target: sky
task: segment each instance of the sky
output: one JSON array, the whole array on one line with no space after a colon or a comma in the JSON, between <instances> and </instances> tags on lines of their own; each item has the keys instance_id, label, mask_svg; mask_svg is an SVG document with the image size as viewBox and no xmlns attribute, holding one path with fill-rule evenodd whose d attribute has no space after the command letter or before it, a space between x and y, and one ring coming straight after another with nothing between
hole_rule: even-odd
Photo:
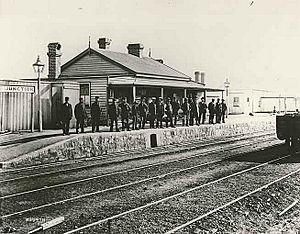
<instances>
[{"instance_id":1,"label":"sky","mask_svg":"<svg viewBox=\"0 0 300 234\"><path fill-rule=\"evenodd\" d=\"M145 47L143 55L147 56L150 47L152 52L152 57L163 59L165 63L193 77L195 71L204 71L206 75L206 84L210 87L222 88L227 77L231 88L252 88L269 90L279 92L285 95L300 95L299 65L300 61L300 0L253 0L214 0L74 0L0 0L0 79L36 78L32 66L39 54L43 63L47 64L47 45L51 42L59 42L62 46L62 63L66 62L88 47L88 38L91 37L91 48L98 48L97 41L99 37L107 37L113 40L109 50L127 53L127 43L142 43ZM47 65L42 76L47 77Z\"/></svg>"}]
</instances>

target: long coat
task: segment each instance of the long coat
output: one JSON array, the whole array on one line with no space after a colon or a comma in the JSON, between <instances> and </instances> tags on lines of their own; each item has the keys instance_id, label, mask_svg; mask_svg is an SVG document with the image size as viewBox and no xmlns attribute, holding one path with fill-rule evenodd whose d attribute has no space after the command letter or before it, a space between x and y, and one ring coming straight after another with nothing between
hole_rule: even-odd
<instances>
[{"instance_id":1,"label":"long coat","mask_svg":"<svg viewBox=\"0 0 300 234\"><path fill-rule=\"evenodd\" d=\"M101 112L100 107L98 103L94 102L91 107L91 118L94 120L99 120L100 118L100 116Z\"/></svg>"},{"instance_id":2,"label":"long coat","mask_svg":"<svg viewBox=\"0 0 300 234\"><path fill-rule=\"evenodd\" d=\"M70 121L71 120L73 115L72 112L72 105L68 103L64 103L62 106L61 113L61 119L63 122L68 121Z\"/></svg>"},{"instance_id":3,"label":"long coat","mask_svg":"<svg viewBox=\"0 0 300 234\"><path fill-rule=\"evenodd\" d=\"M75 118L78 120L82 120L86 118L87 116L86 111L84 105L84 104L79 103L77 104L76 105L74 110Z\"/></svg>"}]
</instances>

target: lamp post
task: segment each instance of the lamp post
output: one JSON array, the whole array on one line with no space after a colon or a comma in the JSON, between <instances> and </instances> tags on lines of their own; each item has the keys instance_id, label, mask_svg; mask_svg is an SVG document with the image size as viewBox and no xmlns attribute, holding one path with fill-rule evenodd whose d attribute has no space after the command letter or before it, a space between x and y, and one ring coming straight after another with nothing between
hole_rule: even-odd
<instances>
[{"instance_id":1,"label":"lamp post","mask_svg":"<svg viewBox=\"0 0 300 234\"><path fill-rule=\"evenodd\" d=\"M43 72L44 68L45 65L41 63L39 56L38 55L37 60L33 65L33 68L36 73L38 74L37 81L37 91L38 107L37 106L38 112L38 130L40 133L43 129L42 128L42 108L41 100L40 87L41 83L40 78L40 74Z\"/></svg>"},{"instance_id":2,"label":"lamp post","mask_svg":"<svg viewBox=\"0 0 300 234\"><path fill-rule=\"evenodd\" d=\"M228 99L229 95L229 91L230 81L229 83L228 78L226 78L226 82L225 80L224 85L226 93L226 101L227 107L226 118L228 118L228 114L229 108L228 102L229 100Z\"/></svg>"}]
</instances>

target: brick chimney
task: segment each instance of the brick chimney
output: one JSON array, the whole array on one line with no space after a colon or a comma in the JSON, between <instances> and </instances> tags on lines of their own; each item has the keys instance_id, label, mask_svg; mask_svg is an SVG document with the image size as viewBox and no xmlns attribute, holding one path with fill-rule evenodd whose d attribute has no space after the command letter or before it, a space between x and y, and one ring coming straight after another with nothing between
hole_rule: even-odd
<instances>
[{"instance_id":1,"label":"brick chimney","mask_svg":"<svg viewBox=\"0 0 300 234\"><path fill-rule=\"evenodd\" d=\"M135 44L128 44L127 49L128 49L128 53L130 54L141 58L143 55L143 51L144 47L143 44L137 43Z\"/></svg>"},{"instance_id":2,"label":"brick chimney","mask_svg":"<svg viewBox=\"0 0 300 234\"><path fill-rule=\"evenodd\" d=\"M47 52L48 58L48 78L51 79L56 79L60 75L61 69L61 56L62 54L60 50L61 49L61 45L57 42L53 43L49 43L48 46L48 54Z\"/></svg>"},{"instance_id":3,"label":"brick chimney","mask_svg":"<svg viewBox=\"0 0 300 234\"><path fill-rule=\"evenodd\" d=\"M99 38L98 42L99 48L100 49L109 49L109 47L111 43L112 40L108 38Z\"/></svg>"},{"instance_id":4,"label":"brick chimney","mask_svg":"<svg viewBox=\"0 0 300 234\"><path fill-rule=\"evenodd\" d=\"M195 71L194 75L195 73L195 82L198 83L199 83L200 73L199 71Z\"/></svg>"},{"instance_id":5,"label":"brick chimney","mask_svg":"<svg viewBox=\"0 0 300 234\"><path fill-rule=\"evenodd\" d=\"M201 72L200 75L200 83L204 85L205 85L205 72Z\"/></svg>"}]
</instances>

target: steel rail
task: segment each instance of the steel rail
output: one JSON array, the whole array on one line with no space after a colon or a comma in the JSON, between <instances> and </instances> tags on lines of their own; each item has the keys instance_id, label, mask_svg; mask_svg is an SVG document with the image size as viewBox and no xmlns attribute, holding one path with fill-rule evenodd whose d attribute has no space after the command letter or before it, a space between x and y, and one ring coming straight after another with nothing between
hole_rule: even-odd
<instances>
[{"instance_id":1,"label":"steel rail","mask_svg":"<svg viewBox=\"0 0 300 234\"><path fill-rule=\"evenodd\" d=\"M10 198L24 195L28 194L47 190L66 186L80 183L98 179L119 174L127 173L145 169L153 167L158 166L174 163L178 162L192 159L209 155L209 154L220 151L218 150L220 149L216 149L207 152L196 154L192 156L185 157L177 159L166 160L166 161L156 163L148 164L144 166L137 167L120 171L103 174L97 176L89 177L84 179L76 180L58 184L48 186L46 185L41 188L39 188L22 192L7 195L3 196L0 197L0 201L6 199ZM242 143L241 145L237 145L229 148L226 151L237 149L246 146ZM214 163L226 160L234 156L230 156L228 157L224 157L223 159L211 161L211 163ZM247 145L252 145L258 143L256 142L252 142L248 144L245 144ZM262 141L267 143L270 139L266 140ZM275 145L280 145L280 143L278 144L272 145L272 147L277 146Z\"/></svg>"},{"instance_id":2,"label":"steel rail","mask_svg":"<svg viewBox=\"0 0 300 234\"><path fill-rule=\"evenodd\" d=\"M137 211L162 203L174 198L175 198L200 189L227 179L236 176L240 175L247 172L252 171L256 169L267 165L281 160L287 158L291 156L291 154L287 154L289 155L282 156L275 159L271 160L268 161L241 171L239 171L229 175L201 185L184 191L164 198L135 208L106 218L86 225L75 229L64 233L65 234L69 234L73 233L92 227L121 217L125 215L130 214Z\"/></svg>"},{"instance_id":3,"label":"steel rail","mask_svg":"<svg viewBox=\"0 0 300 234\"><path fill-rule=\"evenodd\" d=\"M2 183L6 183L19 180L27 179L31 178L44 176L53 175L66 172L82 170L82 169L86 169L99 166L101 167L113 164L122 163L130 161L148 158L164 154L177 153L183 152L189 150L198 149L218 144L224 144L234 142L241 140L255 138L262 136L260 137L265 137L269 135L274 135L273 133L257 136L250 136L243 137L240 139L226 140L214 141L207 143L198 145L188 149L180 149L161 152L148 154L137 157L124 159L125 160L107 162L103 163L98 163L76 167L71 168L63 170L52 171L48 172L39 173L8 179L0 181L0 185Z\"/></svg>"},{"instance_id":4,"label":"steel rail","mask_svg":"<svg viewBox=\"0 0 300 234\"><path fill-rule=\"evenodd\" d=\"M37 165L25 167L20 167L22 168L0 170L0 174L3 173L14 173L26 171L30 171L38 169L46 169L51 168L57 166L66 166L74 164L74 163L91 161L95 160L99 160L109 158L112 156L120 155L124 156L124 153L129 155L132 154L144 153L145 149L138 149L140 150L135 150L128 152L121 151L112 153L106 154L106 156L97 156L86 158L80 158L72 160L68 160L61 162L56 162L48 163L41 165ZM166 145L164 146L159 146L155 148L153 148L145 151L151 152L162 150L168 148L170 148L175 145ZM199 139L191 142L184 142L176 145L178 147L180 147L199 143ZM240 134L238 135L229 137L230 139L235 138L240 136L243 137L248 137L246 136L250 134ZM215 142L216 139L210 140L212 139L208 140L205 140L200 143ZM253 136L253 134L266 133L266 131L265 131L257 131L252 133ZM269 130L267 131L270 135L274 134L274 130Z\"/></svg>"},{"instance_id":5,"label":"steel rail","mask_svg":"<svg viewBox=\"0 0 300 234\"><path fill-rule=\"evenodd\" d=\"M237 155L234 155L230 157L230 156L225 159L216 160L209 162L204 163L191 167L178 170L167 173L160 175L144 179L117 186L109 188L103 190L99 190L94 192L84 194L70 198L65 199L51 203L46 204L27 209L9 214L3 215L2 218L7 218L18 215L21 215L25 213L56 205L63 204L67 202L68 202L80 199L92 196L111 191L143 183L151 181L156 179L160 179L165 177L183 172L190 170L192 170L199 167L216 163L221 162L233 157L236 157ZM227 151L232 150L232 148L241 148L245 146L246 145L244 145L240 146L232 147L231 149L227 149ZM244 154L239 154L239 155L243 155Z\"/></svg>"},{"instance_id":6,"label":"steel rail","mask_svg":"<svg viewBox=\"0 0 300 234\"><path fill-rule=\"evenodd\" d=\"M220 210L225 208L235 203L260 191L267 188L272 185L285 179L288 177L289 177L300 172L300 167L298 167L298 169L279 178L260 187L254 190L235 199L229 202L210 211L194 219L190 220L190 221L179 226L165 233L166 234L172 234L184 228L189 226L194 223L206 217L219 211Z\"/></svg>"}]
</instances>

